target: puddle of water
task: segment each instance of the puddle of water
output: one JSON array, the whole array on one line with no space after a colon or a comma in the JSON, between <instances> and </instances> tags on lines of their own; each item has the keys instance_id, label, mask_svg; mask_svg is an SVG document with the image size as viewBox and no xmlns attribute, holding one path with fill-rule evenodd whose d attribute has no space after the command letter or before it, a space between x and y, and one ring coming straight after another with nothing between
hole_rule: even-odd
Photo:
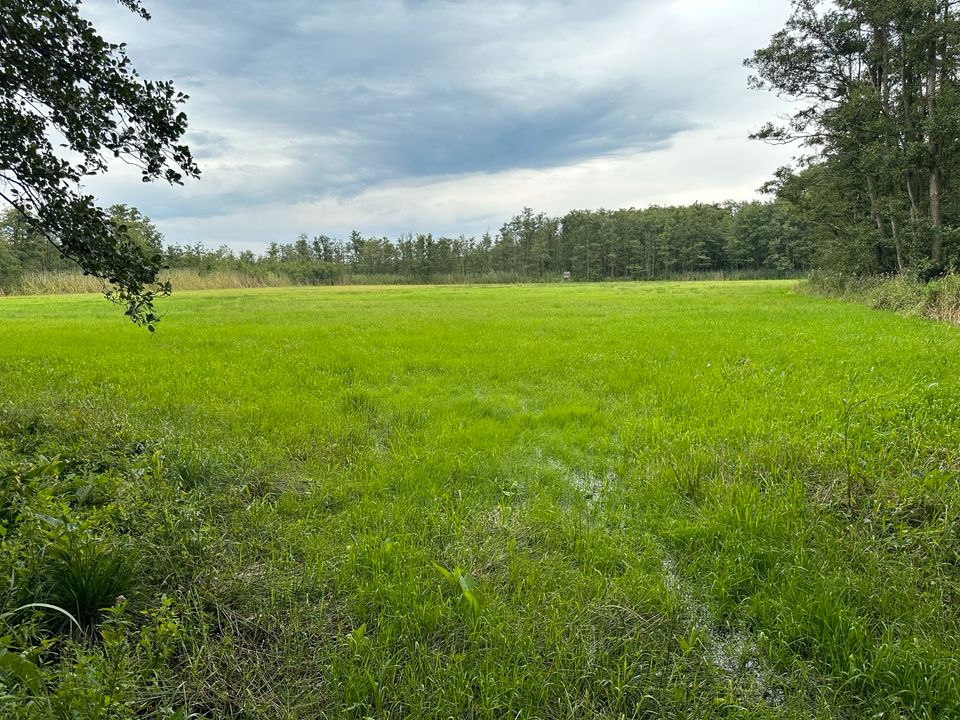
<instances>
[{"instance_id":1,"label":"puddle of water","mask_svg":"<svg viewBox=\"0 0 960 720\"><path fill-rule=\"evenodd\" d=\"M545 460L539 459L547 466L568 478L572 486L581 493L588 504L593 504L604 496L618 479L615 473L611 470L607 470L605 474L588 473L573 469L555 458L549 458Z\"/></svg>"},{"instance_id":2,"label":"puddle of water","mask_svg":"<svg viewBox=\"0 0 960 720\"><path fill-rule=\"evenodd\" d=\"M733 681L739 693L749 696L763 698L770 707L777 708L786 703L786 695L777 674L763 664L760 652L750 635L745 632L727 634L716 631L712 614L704 604L698 601L680 577L674 560L664 552L662 563L665 587L679 598L683 614L690 627L697 631L705 646L707 660L718 670Z\"/></svg>"},{"instance_id":3,"label":"puddle of water","mask_svg":"<svg viewBox=\"0 0 960 720\"><path fill-rule=\"evenodd\" d=\"M762 654L748 632L727 633L717 630L713 615L707 606L698 600L680 576L675 560L664 551L662 563L665 587L679 598L683 616L689 628L697 633L704 645L706 660L731 681L742 697L761 698L773 709L781 708L786 704L785 680L763 664ZM601 501L619 479L611 469L604 474L587 473L571 468L556 458L545 458L538 451L537 462L556 471L569 480L572 486L582 494L589 506Z\"/></svg>"}]
</instances>

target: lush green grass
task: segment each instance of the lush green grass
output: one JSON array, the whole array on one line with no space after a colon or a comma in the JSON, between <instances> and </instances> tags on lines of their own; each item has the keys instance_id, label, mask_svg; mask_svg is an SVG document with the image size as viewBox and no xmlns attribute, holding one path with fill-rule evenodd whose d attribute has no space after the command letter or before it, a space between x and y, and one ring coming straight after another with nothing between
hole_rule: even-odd
<instances>
[{"instance_id":1,"label":"lush green grass","mask_svg":"<svg viewBox=\"0 0 960 720\"><path fill-rule=\"evenodd\" d=\"M126 599L96 617L100 633L73 634L54 611L32 608L3 619L6 646L42 669L39 681L18 661L0 659L0 714L35 718L73 711L84 717L164 716L176 711L208 717L769 718L960 717L959 604L960 335L955 328L793 293L791 282L424 288L332 288L181 293L164 304L168 314L155 337L126 325L115 308L94 297L0 298L0 479L7 475L7 512L0 565L7 609L62 595L76 543L105 568L126 553L136 566L120 571Z\"/></svg>"}]
</instances>

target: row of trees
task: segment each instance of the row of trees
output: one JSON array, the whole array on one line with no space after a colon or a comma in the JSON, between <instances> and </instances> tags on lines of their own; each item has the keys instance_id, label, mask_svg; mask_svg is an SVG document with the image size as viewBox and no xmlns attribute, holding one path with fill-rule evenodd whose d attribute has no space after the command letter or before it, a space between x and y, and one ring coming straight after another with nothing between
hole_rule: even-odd
<instances>
[{"instance_id":1,"label":"row of trees","mask_svg":"<svg viewBox=\"0 0 960 720\"><path fill-rule=\"evenodd\" d=\"M325 283L342 276L385 276L418 280L457 278L532 280L557 279L568 271L575 280L652 279L708 271L754 271L766 274L789 274L809 269L815 256L809 227L793 218L785 201L618 210L573 211L560 218L526 209L504 224L496 235L451 238L412 233L393 240L383 237L366 237L355 231L344 241L321 235L311 238L304 234L289 244L272 243L262 255L247 251L237 253L225 246L212 250L200 245L166 245L153 224L136 210L119 204L109 209L113 222L148 253L161 253L164 267L191 269L205 273L220 270L239 272L275 272L301 283ZM13 210L0 219L0 287L11 287L24 272L66 270L72 266Z\"/></svg>"},{"instance_id":2,"label":"row of trees","mask_svg":"<svg viewBox=\"0 0 960 720\"><path fill-rule=\"evenodd\" d=\"M756 73L752 83L796 101L799 109L783 125L768 124L757 137L773 142L800 142L812 152L796 168L781 170L769 187L813 227L823 266L863 273L906 271L930 277L960 260L960 207L954 190L960 167L960 88L957 57L960 50L960 11L956 0L794 0L793 12L785 28L746 62Z\"/></svg>"},{"instance_id":3,"label":"row of trees","mask_svg":"<svg viewBox=\"0 0 960 720\"><path fill-rule=\"evenodd\" d=\"M164 250L164 265L208 272L218 269L241 271L254 269L284 274L299 282L323 283L344 275L385 276L424 280L455 277L530 280L556 279L568 271L574 280L651 279L708 271L753 271L766 274L791 274L811 268L815 252L809 227L793 218L786 203L779 201L616 210L573 211L559 218L525 209L503 225L496 235L486 233L480 237L436 237L430 234L409 234L393 240L383 237L365 237L356 230L344 241L321 234L312 238L302 235L290 244L272 243L261 256L247 250L238 254L225 246L213 251L203 247L171 245Z\"/></svg>"},{"instance_id":4,"label":"row of trees","mask_svg":"<svg viewBox=\"0 0 960 720\"><path fill-rule=\"evenodd\" d=\"M0 197L16 210L0 227L0 287L27 271L63 268L60 258L37 245L41 236L84 271L113 283L132 320L153 327L153 296L168 289L157 281L162 264L277 269L301 281L324 281L342 272L410 277L509 275L520 279L551 277L568 270L576 279L651 278L690 272L731 269L788 272L815 266L864 273L899 271L929 278L960 262L960 205L954 191L960 168L960 8L959 0L792 0L793 11L784 29L746 62L755 72L752 83L793 100L798 110L782 125L768 124L755 137L777 143L800 142L811 152L793 167L780 170L768 188L777 198L772 203L569 213L560 219L524 211L493 236L453 239L413 234L393 241L354 234L344 243L323 236L272 247L264 257L198 248L166 249L136 241L136 233L82 191L83 180L107 170L107 158L118 157L140 168L143 180L176 183L200 173L183 139L188 121L180 109L186 98L168 82L144 81L131 66L123 46L105 42L80 12L80 0L14 0L0 5ZM142 18L150 17L138 0L118 0Z\"/></svg>"}]
</instances>

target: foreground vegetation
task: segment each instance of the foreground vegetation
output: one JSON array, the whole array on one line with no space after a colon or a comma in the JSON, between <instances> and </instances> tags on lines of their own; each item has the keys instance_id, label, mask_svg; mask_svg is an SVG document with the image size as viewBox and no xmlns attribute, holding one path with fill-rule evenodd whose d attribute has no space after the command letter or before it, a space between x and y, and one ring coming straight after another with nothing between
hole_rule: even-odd
<instances>
[{"instance_id":1,"label":"foreground vegetation","mask_svg":"<svg viewBox=\"0 0 960 720\"><path fill-rule=\"evenodd\" d=\"M794 293L790 283L359 289L339 288L183 293L165 302L168 317L154 337L128 325L97 298L0 298L0 479L2 483L0 715L11 718L244 717L808 718L951 717L960 713L957 480L960 440L959 338L953 328ZM59 612L30 603L50 603L70 612L82 630Z\"/></svg>"}]
</instances>

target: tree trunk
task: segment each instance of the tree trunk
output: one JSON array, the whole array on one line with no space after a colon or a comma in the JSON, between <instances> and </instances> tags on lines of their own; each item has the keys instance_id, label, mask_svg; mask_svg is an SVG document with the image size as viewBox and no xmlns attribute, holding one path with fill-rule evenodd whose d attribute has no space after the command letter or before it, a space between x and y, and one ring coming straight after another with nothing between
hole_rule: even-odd
<instances>
[{"instance_id":1,"label":"tree trunk","mask_svg":"<svg viewBox=\"0 0 960 720\"><path fill-rule=\"evenodd\" d=\"M898 271L902 273L906 269L906 264L901 241L899 223L895 214L891 208L890 220L892 236L895 248Z\"/></svg>"},{"instance_id":2,"label":"tree trunk","mask_svg":"<svg viewBox=\"0 0 960 720\"><path fill-rule=\"evenodd\" d=\"M942 262L943 239L942 234L942 216L940 154L939 142L935 128L937 105L938 80L937 41L933 39L928 50L927 95L928 144L930 165L929 176L929 184L930 200L929 204L930 218L933 234L931 248L931 260L936 266ZM931 20L936 25L937 19L935 15Z\"/></svg>"},{"instance_id":3,"label":"tree trunk","mask_svg":"<svg viewBox=\"0 0 960 720\"><path fill-rule=\"evenodd\" d=\"M904 143L908 144L916 140L915 130L912 116L913 108L911 101L916 85L916 79L903 54L905 50L905 38L901 37L900 41L901 49L901 64L900 69L901 85L902 122ZM910 216L913 235L916 235L921 214L920 199L920 181L918 169L911 166L906 169L906 187L910 205Z\"/></svg>"},{"instance_id":4,"label":"tree trunk","mask_svg":"<svg viewBox=\"0 0 960 720\"><path fill-rule=\"evenodd\" d=\"M942 261L943 241L942 222L941 178L939 164L936 160L934 166L931 170L930 177L930 215L933 232L931 251L931 260L938 266Z\"/></svg>"},{"instance_id":5,"label":"tree trunk","mask_svg":"<svg viewBox=\"0 0 960 720\"><path fill-rule=\"evenodd\" d=\"M871 209L871 217L877 228L879 234L881 238L886 238L886 231L884 222L880 208L877 194L875 181L872 176L867 176L867 183Z\"/></svg>"},{"instance_id":6,"label":"tree trunk","mask_svg":"<svg viewBox=\"0 0 960 720\"><path fill-rule=\"evenodd\" d=\"M910 168L907 174L907 190L910 202L910 211L911 221L915 229L921 215L919 197L920 192L917 173L916 169Z\"/></svg>"}]
</instances>

